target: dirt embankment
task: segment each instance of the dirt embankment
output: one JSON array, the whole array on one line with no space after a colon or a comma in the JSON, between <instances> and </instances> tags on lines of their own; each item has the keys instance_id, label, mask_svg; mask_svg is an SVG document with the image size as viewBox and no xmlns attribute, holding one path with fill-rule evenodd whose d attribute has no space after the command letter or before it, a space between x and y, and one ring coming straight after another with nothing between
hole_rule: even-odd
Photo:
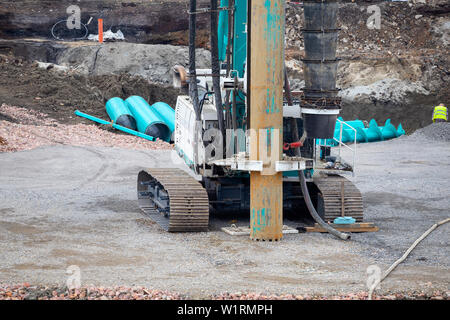
<instances>
[{"instance_id":1,"label":"dirt embankment","mask_svg":"<svg viewBox=\"0 0 450 320\"><path fill-rule=\"evenodd\" d=\"M448 104L450 100L450 57L449 53L450 33L450 8L446 1L439 0L432 1L396 2L365 1L356 3L346 2L340 4L339 23L341 28L338 47L338 55L341 59L338 73L338 84L343 102L342 116L346 119L375 119L381 123L390 117L395 125L401 122L408 132L429 124L433 107L440 102ZM17 1L3 6L0 11L5 18L0 24L0 36L14 38L9 40L0 40L0 53L11 54L31 61L35 60L60 64L73 69L82 74L50 75L55 83L47 79L37 80L39 91L35 86L28 90L25 77L14 76L10 79L3 79L3 91L0 96L7 104L22 106L48 104L49 108L59 108L68 105L90 108L93 114L104 114L104 100L113 94L126 97L130 92L150 97L146 81L167 85L171 82L170 68L175 64L187 64L187 48L168 45L149 45L129 43L107 43L100 46L91 42L65 42L37 39L29 40L16 38L28 36L49 38L48 27L65 16L66 0L51 7L50 1L41 1L42 7L38 9L35 1ZM185 44L187 40L188 15L184 14L187 1L163 1L158 4L146 1L105 1L92 2L80 1L82 20L104 16L105 26L118 25L124 33L127 42ZM302 88L303 70L301 59L303 55L303 40L301 30L303 23L303 7L297 4L288 3L286 21L286 62L293 88ZM380 29L371 29L366 25L369 17L368 6L378 5L381 14ZM197 67L209 67L209 51L199 48ZM199 14L198 30L202 32L208 28L208 14ZM177 92L164 89L162 100L173 104ZM48 96L36 101L32 96L48 92ZM208 46L208 39L201 36L201 46ZM199 8L208 5L205 1L199 1ZM34 69L29 70L30 76L34 80ZM13 71L4 69L3 74ZM141 76L139 81L132 76ZM66 84L59 87L58 81ZM179 32L174 39L173 32ZM46 77L40 70L40 77Z\"/></svg>"},{"instance_id":2,"label":"dirt embankment","mask_svg":"<svg viewBox=\"0 0 450 320\"><path fill-rule=\"evenodd\" d=\"M181 45L187 44L188 14L188 0L165 0L161 1L135 0L122 1L116 0L103 0L99 1L85 0L74 1L68 0L53 1L49 0L25 0L9 1L1 0L0 11L0 37L10 39L39 37L49 39L53 38L52 29L55 24L68 18L67 8L75 3L81 10L81 22L85 24L90 34L97 34L97 19L103 18L105 29L121 30L128 41L143 43L157 43ZM199 40L198 45L203 45L207 39L205 31L208 22L208 15L198 15ZM76 36L80 37L84 36L85 32L84 26L79 33L73 33L59 34L67 37ZM198 7L204 7L208 1L198 0ZM54 32L58 34L60 26L56 26ZM88 23L91 17L92 21Z\"/></svg>"},{"instance_id":3,"label":"dirt embankment","mask_svg":"<svg viewBox=\"0 0 450 320\"><path fill-rule=\"evenodd\" d=\"M21 59L8 56L0 56L0 104L5 103L10 105L19 106L42 112L63 123L79 123L81 119L72 114L76 109L101 118L107 118L105 107L105 102L113 97L127 98L132 95L138 95L143 97L150 103L163 101L174 107L179 90L155 84L151 84L143 78L127 74L100 76L95 76L84 75L70 70L65 72L43 69L39 68L36 63L32 63Z\"/></svg>"},{"instance_id":4,"label":"dirt embankment","mask_svg":"<svg viewBox=\"0 0 450 320\"><path fill-rule=\"evenodd\" d=\"M435 0L433 1L383 2L376 1L352 3L341 3L339 13L339 25L341 29L339 34L338 55L340 59L337 82L343 102L341 115L346 119L358 118L367 120L373 118L382 123L389 117L396 124L401 123L409 133L430 123L433 107L441 102L448 104L450 100L450 60L449 56L450 32L450 6L447 1ZM302 87L303 71L301 60L304 54L303 39L301 31L303 24L303 7L290 3L287 12L287 51L287 64L296 89ZM375 9L369 6L376 6L380 13L380 29L366 26Z\"/></svg>"}]
</instances>

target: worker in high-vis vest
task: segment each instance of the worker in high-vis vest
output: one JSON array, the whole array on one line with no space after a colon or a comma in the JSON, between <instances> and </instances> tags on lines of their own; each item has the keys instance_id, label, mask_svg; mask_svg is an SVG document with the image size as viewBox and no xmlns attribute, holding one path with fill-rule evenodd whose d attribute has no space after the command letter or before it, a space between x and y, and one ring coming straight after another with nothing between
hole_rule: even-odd
<instances>
[{"instance_id":1,"label":"worker in high-vis vest","mask_svg":"<svg viewBox=\"0 0 450 320\"><path fill-rule=\"evenodd\" d=\"M446 107L441 103L440 105L435 107L434 109L432 121L435 122L447 122L448 120L448 112Z\"/></svg>"}]
</instances>

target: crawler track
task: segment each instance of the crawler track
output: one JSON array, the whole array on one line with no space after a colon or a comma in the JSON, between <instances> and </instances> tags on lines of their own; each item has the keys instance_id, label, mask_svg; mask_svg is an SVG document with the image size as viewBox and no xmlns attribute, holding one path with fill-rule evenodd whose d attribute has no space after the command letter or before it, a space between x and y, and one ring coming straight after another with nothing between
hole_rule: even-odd
<instances>
[{"instance_id":1,"label":"crawler track","mask_svg":"<svg viewBox=\"0 0 450 320\"><path fill-rule=\"evenodd\" d=\"M139 205L143 212L167 231L172 232L190 232L207 231L209 222L209 203L207 193L201 184L187 173L179 169L156 168L141 171L138 176L138 183L137 188Z\"/></svg>"},{"instance_id":2,"label":"crawler track","mask_svg":"<svg viewBox=\"0 0 450 320\"><path fill-rule=\"evenodd\" d=\"M329 175L327 176L321 176L314 178L314 182L319 189L319 198L318 211L325 221L332 221L336 218L342 216L349 216L355 218L357 222L363 222L363 204L361 192L359 190L352 182L345 178L337 175ZM344 203L344 210L342 210L342 200ZM344 200L342 197L342 190L344 193Z\"/></svg>"}]
</instances>

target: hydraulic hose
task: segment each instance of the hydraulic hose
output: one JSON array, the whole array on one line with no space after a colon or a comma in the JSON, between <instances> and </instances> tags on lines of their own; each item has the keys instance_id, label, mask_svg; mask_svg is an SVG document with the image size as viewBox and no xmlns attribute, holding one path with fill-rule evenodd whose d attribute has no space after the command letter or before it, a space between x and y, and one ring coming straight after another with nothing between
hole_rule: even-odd
<instances>
[{"instance_id":1,"label":"hydraulic hose","mask_svg":"<svg viewBox=\"0 0 450 320\"><path fill-rule=\"evenodd\" d=\"M311 215L316 222L329 233L335 236L340 239L344 240L348 240L351 236L349 234L343 233L333 228L322 220L322 219L317 212L312 203L310 195L307 186L305 177L303 171L299 171L300 181L302 193L303 193L306 204Z\"/></svg>"},{"instance_id":2,"label":"hydraulic hose","mask_svg":"<svg viewBox=\"0 0 450 320\"><path fill-rule=\"evenodd\" d=\"M225 132L223 110L223 106L221 93L220 82L220 67L218 47L218 24L217 20L218 12L217 14L218 8L217 0L211 0L211 16L210 20L211 26L211 33L210 37L211 47L211 60L212 70L213 88L215 99L215 103L217 111L217 116L219 127L220 132L222 133L222 137L225 137Z\"/></svg>"},{"instance_id":3,"label":"hydraulic hose","mask_svg":"<svg viewBox=\"0 0 450 320\"><path fill-rule=\"evenodd\" d=\"M301 188L306 204L311 215L316 222L328 232L340 239L345 240L350 239L350 235L345 233L340 232L333 228L323 221L317 212L312 202L306 182L306 179L303 171L299 171L299 173ZM285 91L289 105L293 105L290 87L287 73L286 66L284 71L285 85ZM299 139L296 119L292 118L292 132L293 140L296 141ZM301 156L300 148L298 147L293 149L296 156ZM303 143L306 137L305 130L300 140Z\"/></svg>"},{"instance_id":4,"label":"hydraulic hose","mask_svg":"<svg viewBox=\"0 0 450 320\"><path fill-rule=\"evenodd\" d=\"M189 15L189 95L192 100L194 108L196 115L196 120L200 122L201 116L199 110L199 102L197 82L196 71L196 54L195 50L196 40L196 11L197 5L196 0L190 0Z\"/></svg>"}]
</instances>

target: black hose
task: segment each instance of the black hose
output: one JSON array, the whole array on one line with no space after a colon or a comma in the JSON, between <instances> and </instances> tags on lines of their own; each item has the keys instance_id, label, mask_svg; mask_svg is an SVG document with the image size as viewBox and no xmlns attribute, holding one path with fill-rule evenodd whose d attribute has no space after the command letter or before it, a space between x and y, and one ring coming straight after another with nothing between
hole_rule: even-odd
<instances>
[{"instance_id":1,"label":"black hose","mask_svg":"<svg viewBox=\"0 0 450 320\"><path fill-rule=\"evenodd\" d=\"M225 132L223 110L223 106L221 94L220 81L220 68L218 46L218 28L217 15L218 17L217 8L218 10L217 0L211 0L211 57L212 75L213 89L215 97L215 103L217 111L217 114L219 129L222 134L222 137L225 137Z\"/></svg>"},{"instance_id":2,"label":"black hose","mask_svg":"<svg viewBox=\"0 0 450 320\"><path fill-rule=\"evenodd\" d=\"M198 122L201 118L199 111L199 103L197 82L196 71L196 55L195 51L196 31L196 0L190 0L189 19L189 95L192 100L194 108L196 115L196 119Z\"/></svg>"},{"instance_id":3,"label":"black hose","mask_svg":"<svg viewBox=\"0 0 450 320\"><path fill-rule=\"evenodd\" d=\"M306 179L303 171L299 171L300 181L302 192L304 196L305 201L309 211L314 220L329 233L335 236L340 239L344 240L348 240L351 236L349 234L343 233L333 228L322 220L322 219L317 212L312 203L306 182Z\"/></svg>"},{"instance_id":4,"label":"black hose","mask_svg":"<svg viewBox=\"0 0 450 320\"><path fill-rule=\"evenodd\" d=\"M307 185L305 176L303 171L299 171L299 175L301 187L305 202L312 217L315 221L329 233L343 240L350 239L350 235L345 233L340 232L327 224L323 220L319 215L313 205L309 192ZM285 91L289 106L292 105L292 98L286 67L285 68L284 76L285 78ZM299 137L298 132L296 119L292 117L292 134L294 141L298 141ZM301 156L300 147L294 149L295 155L297 156ZM302 140L304 140L304 135L302 135Z\"/></svg>"}]
</instances>

